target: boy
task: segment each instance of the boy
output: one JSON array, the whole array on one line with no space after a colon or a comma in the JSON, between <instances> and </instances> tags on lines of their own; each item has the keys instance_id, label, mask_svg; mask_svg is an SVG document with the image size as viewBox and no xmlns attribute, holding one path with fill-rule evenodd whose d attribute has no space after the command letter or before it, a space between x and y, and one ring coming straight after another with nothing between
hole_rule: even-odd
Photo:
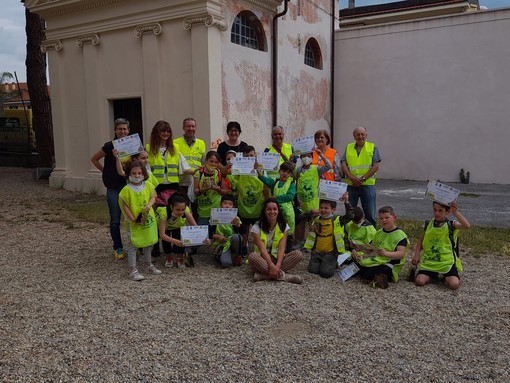
<instances>
[{"instance_id":1,"label":"boy","mask_svg":"<svg viewBox=\"0 0 510 383\"><path fill-rule=\"evenodd\" d=\"M360 276L366 280L371 281L373 287L388 288L388 280L397 282L399 273L405 261L406 252L409 247L409 243L406 233L396 226L397 217L392 207L388 206L380 207L378 212L381 229L378 230L373 238L372 245L377 249L375 255L367 254L361 254L354 250L352 252L352 257L358 264L360 268Z\"/></svg>"},{"instance_id":2,"label":"boy","mask_svg":"<svg viewBox=\"0 0 510 383\"><path fill-rule=\"evenodd\" d=\"M242 223L238 216L233 220L231 225L225 224L216 225L216 230L212 237L213 239L214 253L217 260L222 268L227 268L233 266L241 266L242 262L242 258L240 254L241 250L242 236L237 232ZM222 197L221 204L221 208L234 208L234 197L231 195L226 195Z\"/></svg>"},{"instance_id":3,"label":"boy","mask_svg":"<svg viewBox=\"0 0 510 383\"><path fill-rule=\"evenodd\" d=\"M455 201L450 206L444 205L437 202L433 202L433 209L434 219L425 221L424 231L416 247L414 256L412 260L412 265L420 265L415 282L416 286L424 286L432 279L437 279L439 274L443 275L445 282L450 289L455 290L460 287L459 272L462 272L462 265L459 258L458 249L458 243L457 239L459 230L466 230L470 228L470 225L466 218L462 216ZM450 212L458 219L451 222L447 217ZM423 255L420 254L423 249Z\"/></svg>"},{"instance_id":4,"label":"boy","mask_svg":"<svg viewBox=\"0 0 510 383\"><path fill-rule=\"evenodd\" d=\"M365 218L363 209L357 206L353 208L353 220L347 223L345 229L346 233L346 237L348 240L346 248L350 251L357 245L364 244L369 244L373 239L375 235L376 230L372 224ZM357 255L362 255L359 251Z\"/></svg>"},{"instance_id":5,"label":"boy","mask_svg":"<svg viewBox=\"0 0 510 383\"><path fill-rule=\"evenodd\" d=\"M319 204L320 216L313 221L312 225L314 229L309 231L304 247L311 250L311 256L308 268L309 273L317 274L324 278L330 278L334 273L337 266L337 255L345 253L344 238L344 232L345 224L352 219L352 210L351 206L348 202L348 193L345 193L340 201L344 202L346 213L343 217L333 215L337 205L335 201L321 200Z\"/></svg>"}]
</instances>

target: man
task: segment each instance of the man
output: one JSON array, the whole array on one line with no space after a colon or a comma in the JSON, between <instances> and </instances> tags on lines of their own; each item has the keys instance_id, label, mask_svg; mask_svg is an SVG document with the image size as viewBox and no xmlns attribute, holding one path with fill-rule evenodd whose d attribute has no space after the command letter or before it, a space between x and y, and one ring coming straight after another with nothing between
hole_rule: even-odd
<instances>
[{"instance_id":1,"label":"man","mask_svg":"<svg viewBox=\"0 0 510 383\"><path fill-rule=\"evenodd\" d=\"M202 166L202 159L206 150L205 142L195 136L197 125L195 119L189 117L184 119L183 126L184 135L174 140L174 144L178 146L180 152L186 159L191 168L195 170ZM179 175L179 191L186 196L188 195L188 187L193 183L193 175Z\"/></svg>"},{"instance_id":2,"label":"man","mask_svg":"<svg viewBox=\"0 0 510 383\"><path fill-rule=\"evenodd\" d=\"M381 159L378 149L374 143L367 141L367 130L362 127L358 127L353 132L355 142L348 144L341 160L341 167L346 179L348 185L349 201L351 206L355 207L360 199L366 219L370 221L375 228L376 222L375 216L376 210L376 202L375 175L378 170Z\"/></svg>"},{"instance_id":3,"label":"man","mask_svg":"<svg viewBox=\"0 0 510 383\"><path fill-rule=\"evenodd\" d=\"M264 149L264 152L279 153L280 157L279 165L286 161L296 163L297 159L294 154L294 150L290 144L284 142L284 130L282 126L274 126L271 131L272 145ZM279 175L278 171L267 171L267 175L275 180L279 178Z\"/></svg>"}]
</instances>

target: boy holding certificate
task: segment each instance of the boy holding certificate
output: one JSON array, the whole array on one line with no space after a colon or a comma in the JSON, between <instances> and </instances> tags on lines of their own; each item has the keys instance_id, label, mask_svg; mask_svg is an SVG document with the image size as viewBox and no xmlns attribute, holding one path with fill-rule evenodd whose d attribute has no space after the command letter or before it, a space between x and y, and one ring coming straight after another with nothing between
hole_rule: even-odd
<instances>
[{"instance_id":1,"label":"boy holding certificate","mask_svg":"<svg viewBox=\"0 0 510 383\"><path fill-rule=\"evenodd\" d=\"M231 224L220 224L216 225L216 230L212 237L215 257L222 268L227 268L233 266L241 266L242 264L241 248L242 238L239 231L242 221L236 216ZM231 195L226 195L222 197L221 204L221 208L226 209L230 209L234 208L234 197Z\"/></svg>"},{"instance_id":2,"label":"boy holding certificate","mask_svg":"<svg viewBox=\"0 0 510 383\"><path fill-rule=\"evenodd\" d=\"M336 209L337 204L335 201L321 200L319 206L320 215L312 221L311 228L304 246L307 249L311 250L311 256L308 268L309 273L317 274L324 278L330 278L334 273L337 266L337 255L345 253L344 236L345 225L352 219L352 208L348 201L348 193L344 193L341 200L344 203L346 212L344 216L334 216L333 214Z\"/></svg>"}]
</instances>

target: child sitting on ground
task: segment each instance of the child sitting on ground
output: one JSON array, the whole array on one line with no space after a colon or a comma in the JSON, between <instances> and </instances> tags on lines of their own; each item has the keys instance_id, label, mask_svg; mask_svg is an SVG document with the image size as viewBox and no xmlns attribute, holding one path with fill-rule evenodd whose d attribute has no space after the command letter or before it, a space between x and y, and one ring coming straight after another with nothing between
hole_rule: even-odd
<instances>
[{"instance_id":1,"label":"child sitting on ground","mask_svg":"<svg viewBox=\"0 0 510 383\"><path fill-rule=\"evenodd\" d=\"M365 218L363 209L357 206L353 208L353 217L351 221L347 223L345 229L347 241L346 246L347 250L352 252L352 250L356 248L356 245L365 245L370 243L375 235L376 230L372 224ZM358 255L362 255L362 252L358 251Z\"/></svg>"},{"instance_id":2,"label":"child sitting on ground","mask_svg":"<svg viewBox=\"0 0 510 383\"><path fill-rule=\"evenodd\" d=\"M222 268L227 268L233 266L242 266L242 261L241 250L242 238L238 231L241 225L241 220L237 216L231 224L220 224L216 225L216 230L212 237L214 241L213 240L214 253L218 262ZM234 208L234 197L231 195L226 195L222 197L221 204L221 208L230 209Z\"/></svg>"},{"instance_id":3,"label":"child sitting on ground","mask_svg":"<svg viewBox=\"0 0 510 383\"><path fill-rule=\"evenodd\" d=\"M148 176L144 165L137 161L126 163L126 173L128 176L129 182L121 191L119 195L119 203L122 212L127 222L130 241L128 247L128 263L131 269L130 276L131 280L140 281L146 278L138 272L136 265L136 256L137 248L141 249L144 258L148 266L148 271L152 274L157 275L162 273L151 262L151 254L152 246L158 242L156 217L152 208L154 204L156 196L155 189L153 185L147 182Z\"/></svg>"},{"instance_id":4,"label":"child sitting on ground","mask_svg":"<svg viewBox=\"0 0 510 383\"><path fill-rule=\"evenodd\" d=\"M462 272L462 265L459 257L458 240L458 231L470 229L470 225L466 218L461 214L455 201L448 206L433 201L433 209L434 219L425 221L424 231L416 247L414 256L411 264L416 265L420 264L417 276L415 282L416 286L424 286L432 279L437 279L440 273L444 278L445 282L450 289L455 290L460 287L459 272ZM451 213L458 219L452 221L446 216Z\"/></svg>"},{"instance_id":5,"label":"child sitting on ground","mask_svg":"<svg viewBox=\"0 0 510 383\"><path fill-rule=\"evenodd\" d=\"M392 207L388 206L380 207L378 212L381 228L376 233L371 243L375 249L375 254L360 254L356 250L352 250L352 256L360 268L360 276L366 280L371 281L373 287L388 288L388 281L397 282L400 270L405 262L405 258L406 252L410 245L409 241L405 232L396 226L397 217Z\"/></svg>"},{"instance_id":6,"label":"child sitting on ground","mask_svg":"<svg viewBox=\"0 0 510 383\"><path fill-rule=\"evenodd\" d=\"M315 219L312 223L314 230L310 230L306 241L304 247L311 250L311 256L308 267L310 273L317 274L324 278L330 278L334 273L337 266L337 258L339 254L345 253L344 236L344 229L347 222L351 220L352 216L352 210L351 206L348 202L348 193L344 193L341 200L344 203L346 212L344 216L336 216L335 218L333 214L336 209L337 204L335 201L323 200L321 199L319 204L320 216Z\"/></svg>"}]
</instances>

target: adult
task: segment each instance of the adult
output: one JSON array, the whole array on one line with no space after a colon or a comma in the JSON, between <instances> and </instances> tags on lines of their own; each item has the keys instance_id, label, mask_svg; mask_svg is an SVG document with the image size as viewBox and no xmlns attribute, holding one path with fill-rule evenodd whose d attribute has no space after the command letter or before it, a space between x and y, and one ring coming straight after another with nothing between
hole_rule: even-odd
<instances>
[{"instance_id":1,"label":"adult","mask_svg":"<svg viewBox=\"0 0 510 383\"><path fill-rule=\"evenodd\" d=\"M298 284L302 283L302 278L296 275L287 274L287 272L297 265L303 258L302 251L295 250L285 254L286 243L288 236L289 228L284 219L283 214L275 198L269 198L264 201L262 212L260 217L260 221L253 226L251 232L253 235L255 245L254 252L249 255L249 260L254 272L254 281L269 280L285 281Z\"/></svg>"},{"instance_id":2,"label":"adult","mask_svg":"<svg viewBox=\"0 0 510 383\"><path fill-rule=\"evenodd\" d=\"M206 146L204 141L196 137L197 124L195 118L188 117L183 120L183 130L184 132L183 136L174 140L174 144L178 146L180 153L183 154L192 170L197 171L202 165L202 159L206 151ZM193 184L193 176L187 175L182 175L179 179L179 189L182 194L186 196L188 195L188 187Z\"/></svg>"},{"instance_id":3,"label":"adult","mask_svg":"<svg viewBox=\"0 0 510 383\"><path fill-rule=\"evenodd\" d=\"M91 161L94 165L102 174L103 183L106 188L106 196L109 210L110 220L110 233L113 243L114 255L116 259L124 259L123 247L120 230L121 209L119 203L119 193L126 184L125 178L118 173L116 165L116 158L112 152L114 148L112 141L108 141L91 157ZM114 121L114 139L125 137L129 134L129 121L123 118L119 118ZM99 161L104 158L103 164Z\"/></svg>"},{"instance_id":4,"label":"adult","mask_svg":"<svg viewBox=\"0 0 510 383\"><path fill-rule=\"evenodd\" d=\"M355 142L348 144L341 160L341 167L346 179L348 185L349 201L352 207L356 207L360 199L366 219L376 226L376 221L375 217L376 211L376 191L375 186L376 180L375 175L378 170L381 159L378 149L374 143L367 141L367 130L363 127L358 127L353 131L353 135Z\"/></svg>"},{"instance_id":5,"label":"adult","mask_svg":"<svg viewBox=\"0 0 510 383\"><path fill-rule=\"evenodd\" d=\"M185 157L180 153L179 148L174 144L172 132L170 124L167 121L161 120L156 122L152 129L149 143L146 146L146 150L149 156L148 160L153 174L158 182L156 189L157 194L169 189L179 191L179 174L186 174L193 175L194 171L189 166Z\"/></svg>"},{"instance_id":6,"label":"adult","mask_svg":"<svg viewBox=\"0 0 510 383\"><path fill-rule=\"evenodd\" d=\"M341 170L341 159L339 153L334 149L330 147L331 141L329 133L325 130L320 130L316 131L314 135L315 143L317 148L322 152L323 156L327 158L331 164L333 168L322 174L320 178L333 181L340 181L342 177ZM325 166L324 160L319 157L316 151L313 152L312 165Z\"/></svg>"},{"instance_id":7,"label":"adult","mask_svg":"<svg viewBox=\"0 0 510 383\"><path fill-rule=\"evenodd\" d=\"M217 153L220 155L221 161L221 165L223 166L227 165L226 159L226 155L228 151L232 150L238 153L242 153L244 148L249 145L245 142L240 140L240 135L242 131L239 123L235 121L229 121L226 127L226 130L228 139L220 143L217 149Z\"/></svg>"},{"instance_id":8,"label":"adult","mask_svg":"<svg viewBox=\"0 0 510 383\"><path fill-rule=\"evenodd\" d=\"M264 149L264 152L279 153L280 157L279 165L286 161L293 163L297 162L296 161L293 148L290 144L284 142L284 130L282 126L274 126L271 131L272 145ZM279 178L279 171L267 171L267 175L275 180Z\"/></svg>"}]
</instances>

